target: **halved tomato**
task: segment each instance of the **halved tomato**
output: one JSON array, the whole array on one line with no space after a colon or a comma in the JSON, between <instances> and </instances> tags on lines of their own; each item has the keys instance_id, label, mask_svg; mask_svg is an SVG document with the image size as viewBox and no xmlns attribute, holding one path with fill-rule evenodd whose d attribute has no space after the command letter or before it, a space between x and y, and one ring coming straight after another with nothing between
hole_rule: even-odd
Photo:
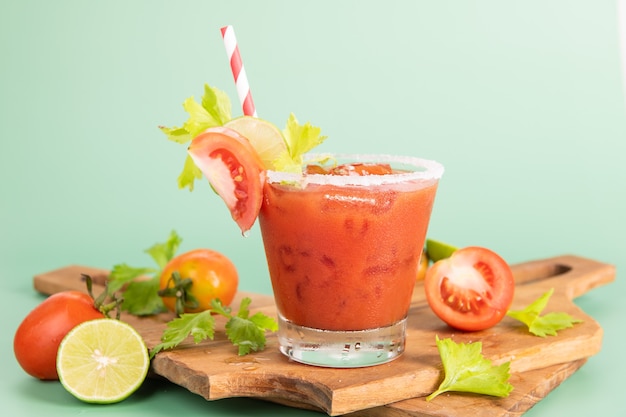
<instances>
[{"instance_id":1,"label":"halved tomato","mask_svg":"<svg viewBox=\"0 0 626 417\"><path fill-rule=\"evenodd\" d=\"M498 324L507 312L513 300L515 282L512 272L507 262L494 252L488 249L480 247L466 247L455 251L449 258L443 259L432 265L426 275L424 284L426 297L429 305L436 315L450 326L465 331L474 331L486 329Z\"/></svg>"},{"instance_id":2,"label":"halved tomato","mask_svg":"<svg viewBox=\"0 0 626 417\"><path fill-rule=\"evenodd\" d=\"M264 166L256 151L245 137L233 130L222 127L214 127L208 129L193 139L188 149L189 154L194 162L203 173L219 196L223 199L231 213L232 218L236 221L243 233L247 232L252 226L258 216L262 202L262 191L265 178L265 171Z\"/></svg>"}]
</instances>

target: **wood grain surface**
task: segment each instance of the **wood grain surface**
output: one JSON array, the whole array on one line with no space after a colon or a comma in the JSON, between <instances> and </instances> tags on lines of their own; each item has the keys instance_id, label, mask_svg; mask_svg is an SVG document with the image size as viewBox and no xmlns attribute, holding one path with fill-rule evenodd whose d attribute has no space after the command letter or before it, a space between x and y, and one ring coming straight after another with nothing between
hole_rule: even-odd
<instances>
[{"instance_id":1,"label":"wood grain surface","mask_svg":"<svg viewBox=\"0 0 626 417\"><path fill-rule=\"evenodd\" d=\"M573 303L573 299L596 287L614 281L615 270L614 266L577 256L565 255L557 257L523 263L511 266L517 283L512 309L521 309L553 287L555 291L545 311L565 312L584 321L555 335L542 338L531 335L521 323L507 317L495 327L484 331L465 333L449 328L432 313L426 302L421 282L416 284L408 321L406 351L400 358L389 363L372 367L355 369L329 369L295 363L279 353L275 336L269 334L267 346L264 351L240 357L223 332L224 321L218 321L215 339L196 344L190 339L173 350L159 353L152 362L152 371L209 400L232 397L255 397L295 407L320 410L330 415L350 414L354 416L453 416L470 415L492 417L520 415L547 394L601 349L603 331L599 324ZM510 361L514 390L509 397L502 399L470 394L444 394L427 403L423 397L434 391L443 377L440 358L435 343L435 336L442 338L450 337L456 342L482 342L484 355L496 364ZM50 294L69 289L85 290L80 274L91 274L97 282L104 282L109 271L77 265L73 265L34 276L34 286L41 293ZM173 317L170 313L145 318L123 315L122 319L135 327L151 348L158 343L166 322ZM276 312L273 300L270 296L240 292L233 305L246 296L252 299L251 310L275 316Z\"/></svg>"}]
</instances>

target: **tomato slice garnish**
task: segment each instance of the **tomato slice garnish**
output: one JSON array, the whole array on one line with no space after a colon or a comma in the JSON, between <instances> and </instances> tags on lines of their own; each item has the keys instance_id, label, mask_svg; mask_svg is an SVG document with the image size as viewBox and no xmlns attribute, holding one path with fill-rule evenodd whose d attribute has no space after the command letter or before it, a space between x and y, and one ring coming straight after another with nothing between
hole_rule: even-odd
<instances>
[{"instance_id":1,"label":"tomato slice garnish","mask_svg":"<svg viewBox=\"0 0 626 417\"><path fill-rule=\"evenodd\" d=\"M265 170L262 162L256 151L247 139L234 130L222 127L214 127L208 129L193 139L188 149L188 153L229 209L232 217L244 233L250 229L258 216L262 202L262 191L265 178Z\"/></svg>"},{"instance_id":2,"label":"tomato slice garnish","mask_svg":"<svg viewBox=\"0 0 626 417\"><path fill-rule=\"evenodd\" d=\"M467 331L474 331L487 329L499 323L508 311L513 299L515 284L513 274L507 262L494 252L488 249L480 247L466 247L455 251L450 257L439 261L432 265L426 275L424 285L427 300L434 313L448 325L457 329Z\"/></svg>"}]
</instances>

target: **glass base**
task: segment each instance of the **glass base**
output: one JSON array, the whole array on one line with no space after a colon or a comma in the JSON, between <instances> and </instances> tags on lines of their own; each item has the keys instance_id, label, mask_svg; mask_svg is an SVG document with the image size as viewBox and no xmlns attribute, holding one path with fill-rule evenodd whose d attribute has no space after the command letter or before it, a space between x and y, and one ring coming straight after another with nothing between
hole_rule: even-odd
<instances>
[{"instance_id":1,"label":"glass base","mask_svg":"<svg viewBox=\"0 0 626 417\"><path fill-rule=\"evenodd\" d=\"M386 363L400 356L404 352L405 342L406 318L388 327L356 331L333 331L316 329L297 325L287 320L279 314L278 318L279 324L278 338L280 351L293 360L301 363L318 366L340 368L354 368L370 366Z\"/></svg>"}]
</instances>

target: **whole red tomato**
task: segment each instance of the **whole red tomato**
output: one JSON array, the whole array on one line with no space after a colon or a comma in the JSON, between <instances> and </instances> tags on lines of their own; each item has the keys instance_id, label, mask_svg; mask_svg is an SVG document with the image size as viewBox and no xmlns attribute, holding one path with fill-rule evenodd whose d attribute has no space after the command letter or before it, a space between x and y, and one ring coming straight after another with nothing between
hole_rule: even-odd
<instances>
[{"instance_id":1,"label":"whole red tomato","mask_svg":"<svg viewBox=\"0 0 626 417\"><path fill-rule=\"evenodd\" d=\"M192 282L187 291L197 302L197 306L187 305L183 308L185 313L193 313L203 311L211 308L211 301L218 298L224 307L231 303L237 291L238 283L238 275L235 265L225 255L210 249L196 249L174 257L164 268L160 277L160 288L161 292L173 286L172 273L177 272L181 279L188 279ZM165 306L171 311L176 311L176 297L170 296L162 297Z\"/></svg>"},{"instance_id":2,"label":"whole red tomato","mask_svg":"<svg viewBox=\"0 0 626 417\"><path fill-rule=\"evenodd\" d=\"M487 329L497 324L504 317L513 300L515 283L513 274L509 266L504 259L491 250L480 247L466 247L455 251L449 258L442 259L431 266L426 273L424 288L428 303L435 314L450 326L465 331L475 331Z\"/></svg>"},{"instance_id":3,"label":"whole red tomato","mask_svg":"<svg viewBox=\"0 0 626 417\"><path fill-rule=\"evenodd\" d=\"M28 314L17 329L14 338L14 352L17 360L21 367L30 375L43 380L53 380L58 379L56 367L56 358L59 345L66 334L78 324L90 320L104 317L104 315L94 307L94 301L88 294L77 291L64 291L50 296Z\"/></svg>"}]
</instances>

